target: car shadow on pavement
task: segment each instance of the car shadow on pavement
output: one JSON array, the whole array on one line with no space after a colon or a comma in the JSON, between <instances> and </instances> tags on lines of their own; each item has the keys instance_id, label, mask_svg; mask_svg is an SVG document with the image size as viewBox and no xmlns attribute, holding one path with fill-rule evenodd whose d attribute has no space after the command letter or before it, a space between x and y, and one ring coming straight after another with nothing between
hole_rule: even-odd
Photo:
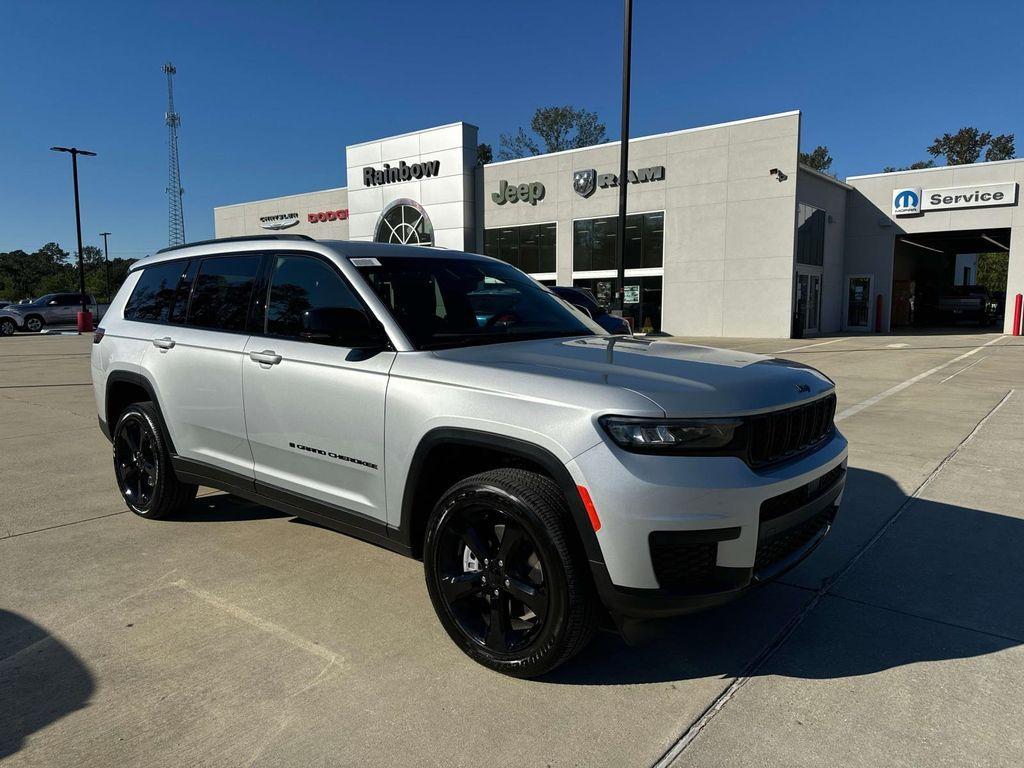
<instances>
[{"instance_id":1,"label":"car shadow on pavement","mask_svg":"<svg viewBox=\"0 0 1024 768\"><path fill-rule=\"evenodd\" d=\"M41 627L17 613L0 609L0 761L18 752L29 736L71 713L86 706L95 688L93 677L85 665L74 652Z\"/></svg>"},{"instance_id":2,"label":"car shadow on pavement","mask_svg":"<svg viewBox=\"0 0 1024 768\"><path fill-rule=\"evenodd\" d=\"M202 523L209 522L224 522L247 521L288 517L288 514L244 499L240 497L220 492L197 497L188 513L171 519L175 522Z\"/></svg>"},{"instance_id":3,"label":"car shadow on pavement","mask_svg":"<svg viewBox=\"0 0 1024 768\"><path fill-rule=\"evenodd\" d=\"M752 665L814 598L817 591L787 584L766 585L721 608L650 624L651 636L641 646L629 646L615 633L601 633L577 658L542 679L551 684L594 685L661 683L698 678L781 675L812 680L852 677L923 662L972 658L1024 644L1024 519L925 499L914 499L879 540L875 542L810 611L785 643L752 669ZM891 517L895 510L870 510L866 499L892 497L894 481L882 474L852 468L846 494L856 491L862 504L841 509L833 533L810 558L827 558L830 570L822 574L827 581L834 577ZM863 509L863 519L852 519Z\"/></svg>"}]
</instances>

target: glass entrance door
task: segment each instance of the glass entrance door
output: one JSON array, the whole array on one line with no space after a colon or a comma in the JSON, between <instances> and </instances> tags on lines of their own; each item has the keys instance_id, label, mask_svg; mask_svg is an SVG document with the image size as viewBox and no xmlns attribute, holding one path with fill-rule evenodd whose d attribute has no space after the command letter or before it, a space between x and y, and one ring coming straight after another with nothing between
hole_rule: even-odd
<instances>
[{"instance_id":1,"label":"glass entrance door","mask_svg":"<svg viewBox=\"0 0 1024 768\"><path fill-rule=\"evenodd\" d=\"M816 273L801 272L796 275L796 311L802 330L806 333L817 333L820 329L821 275Z\"/></svg>"},{"instance_id":2,"label":"glass entrance door","mask_svg":"<svg viewBox=\"0 0 1024 768\"><path fill-rule=\"evenodd\" d=\"M872 289L872 275L848 275L847 279L846 304L846 326L848 330L870 330L870 308Z\"/></svg>"}]
</instances>

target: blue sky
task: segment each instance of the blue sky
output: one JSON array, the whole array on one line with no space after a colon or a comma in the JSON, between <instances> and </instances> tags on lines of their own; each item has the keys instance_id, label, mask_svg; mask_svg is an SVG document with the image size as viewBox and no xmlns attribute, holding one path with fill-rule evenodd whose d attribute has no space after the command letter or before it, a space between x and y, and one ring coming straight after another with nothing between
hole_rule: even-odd
<instances>
[{"instance_id":1,"label":"blue sky","mask_svg":"<svg viewBox=\"0 0 1024 768\"><path fill-rule=\"evenodd\" d=\"M69 157L48 152L50 145L77 145L100 153L80 161L85 243L99 244L98 231L111 230L111 255L137 257L166 245L166 152L164 60L177 65L176 106L182 117L181 148L187 239L212 237L214 205L345 185L344 145L459 120L479 125L481 139L497 146L499 135L527 122L538 105L572 104L598 111L614 139L618 134L622 3L603 0L534 3L410 2L57 2L5 2L0 35L0 250L33 249L50 240L75 248ZM635 0L632 135L637 136L801 108L804 149L827 143L841 177L921 160L933 136L971 123L994 133L1015 132L1024 155L1024 99L1019 98L1024 4L1003 0L983 15L959 2L747 2L680 2Z\"/></svg>"}]
</instances>

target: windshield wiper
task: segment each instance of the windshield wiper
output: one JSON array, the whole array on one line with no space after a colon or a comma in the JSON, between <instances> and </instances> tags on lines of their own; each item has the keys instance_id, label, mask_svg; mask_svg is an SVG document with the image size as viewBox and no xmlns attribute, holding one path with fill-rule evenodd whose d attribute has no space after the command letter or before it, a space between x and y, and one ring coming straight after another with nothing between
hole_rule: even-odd
<instances>
[{"instance_id":1,"label":"windshield wiper","mask_svg":"<svg viewBox=\"0 0 1024 768\"><path fill-rule=\"evenodd\" d=\"M566 329L557 331L541 331L517 334L504 332L498 333L437 333L432 335L431 339L419 345L421 349L426 350L478 345L492 343L507 343L548 338L577 337L593 335L583 330L572 330Z\"/></svg>"}]
</instances>

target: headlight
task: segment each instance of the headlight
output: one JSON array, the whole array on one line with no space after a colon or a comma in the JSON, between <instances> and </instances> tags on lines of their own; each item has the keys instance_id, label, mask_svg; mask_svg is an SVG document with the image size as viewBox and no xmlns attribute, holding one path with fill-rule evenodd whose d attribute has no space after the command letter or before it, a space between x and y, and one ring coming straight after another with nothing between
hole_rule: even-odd
<instances>
[{"instance_id":1,"label":"headlight","mask_svg":"<svg viewBox=\"0 0 1024 768\"><path fill-rule=\"evenodd\" d=\"M740 446L742 421L735 419L714 419L692 420L630 418L623 417L608 416L600 418L600 423L609 435L620 447L633 452L654 453L720 453Z\"/></svg>"}]
</instances>

